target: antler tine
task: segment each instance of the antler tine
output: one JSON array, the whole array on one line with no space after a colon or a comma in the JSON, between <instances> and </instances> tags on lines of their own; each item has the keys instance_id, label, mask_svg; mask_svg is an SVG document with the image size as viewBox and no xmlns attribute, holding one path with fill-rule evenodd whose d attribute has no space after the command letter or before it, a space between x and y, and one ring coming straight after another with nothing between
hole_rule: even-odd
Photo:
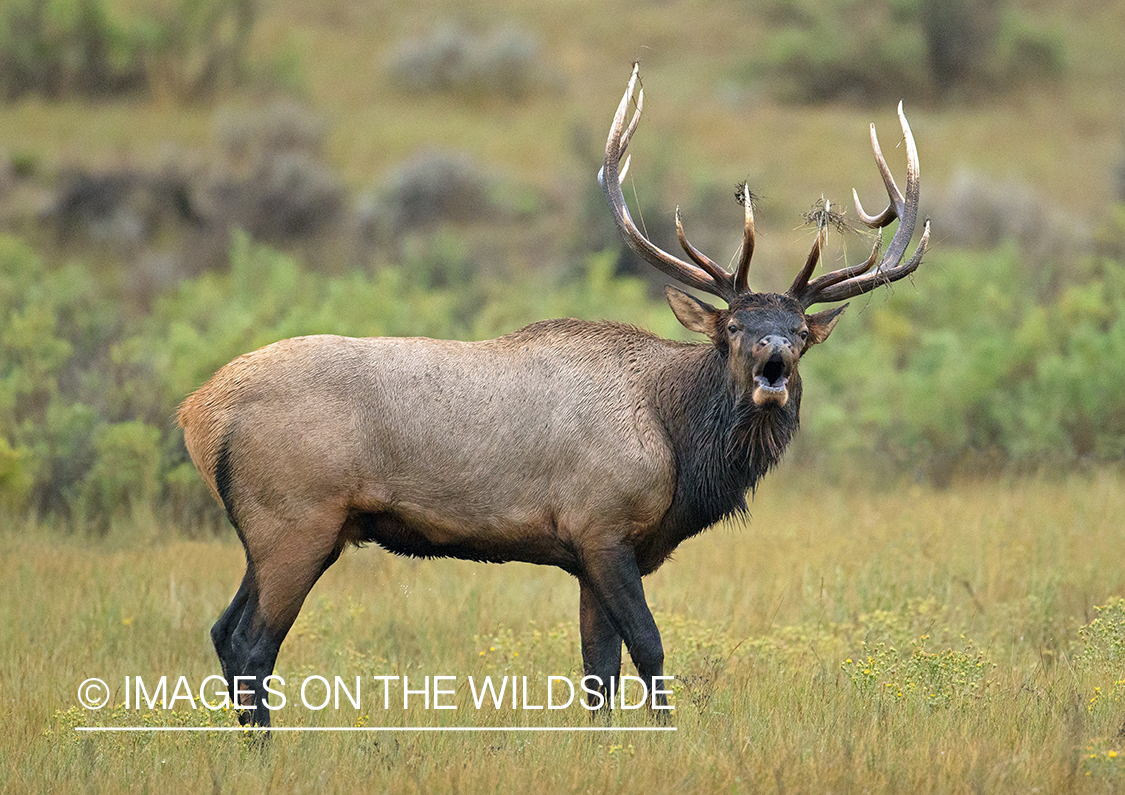
<instances>
[{"instance_id":1,"label":"antler tine","mask_svg":"<svg viewBox=\"0 0 1125 795\"><path fill-rule=\"evenodd\" d=\"M858 192L853 189L853 196L859 218L868 226L874 228L882 228L899 216L905 204L905 200L896 183L883 155L878 141L875 124L873 122L870 126L870 138L877 165L890 199L890 203L882 212L875 216L869 215L864 211L858 197ZM898 114L906 135L911 135L903 113L901 100L898 107Z\"/></svg>"},{"instance_id":2,"label":"antler tine","mask_svg":"<svg viewBox=\"0 0 1125 795\"><path fill-rule=\"evenodd\" d=\"M638 94L635 112L626 127L625 118L639 77L639 63L634 63L633 71L615 115L607 141L603 165L598 178L617 225L629 247L640 257L663 272L685 285L717 296L729 302L737 295L732 277L688 244L677 219L678 233L686 251L696 264L687 263L660 249L641 233L632 219L622 193L621 185L624 169L619 170L621 158L639 122L643 103L643 87Z\"/></svg>"},{"instance_id":3,"label":"antler tine","mask_svg":"<svg viewBox=\"0 0 1125 795\"><path fill-rule=\"evenodd\" d=\"M871 125L871 138L877 164L891 201L886 210L871 222L858 204L857 212L869 226L884 227L897 217L900 223L877 270L881 270L886 266L892 267L900 261L905 252L913 233L916 220L919 197L919 165L916 145L900 101L897 111L904 138L907 155L907 181L905 199L897 187L879 147L874 124Z\"/></svg>"},{"instance_id":4,"label":"antler tine","mask_svg":"<svg viewBox=\"0 0 1125 795\"><path fill-rule=\"evenodd\" d=\"M805 263L787 292L792 295L797 296L804 294L809 288L809 279L814 271L819 259L822 250L827 242L827 223L818 228L816 237ZM825 200L824 214L827 218L831 208L830 202Z\"/></svg>"},{"instance_id":5,"label":"antler tine","mask_svg":"<svg viewBox=\"0 0 1125 795\"><path fill-rule=\"evenodd\" d=\"M882 228L888 225L898 217L894 204L889 204L882 212L877 215L868 215L863 209L859 199L858 193L853 187L853 198L856 208L858 217L867 226L871 228Z\"/></svg>"},{"instance_id":6,"label":"antler tine","mask_svg":"<svg viewBox=\"0 0 1125 795\"><path fill-rule=\"evenodd\" d=\"M844 268L819 276L807 285L807 290L811 292L818 292L836 284L866 273L878 260L882 242L882 235L878 233L869 259L858 265Z\"/></svg>"},{"instance_id":7,"label":"antler tine","mask_svg":"<svg viewBox=\"0 0 1125 795\"><path fill-rule=\"evenodd\" d=\"M906 264L884 269L884 264L887 260L887 255L876 269L864 275L835 283L827 280L823 288L818 290L813 299L804 305L809 306L813 303L829 303L844 300L860 295L908 276L916 270L920 263L928 245L930 232L930 222L928 218L924 224L923 233L912 257Z\"/></svg>"},{"instance_id":8,"label":"antler tine","mask_svg":"<svg viewBox=\"0 0 1125 795\"><path fill-rule=\"evenodd\" d=\"M627 127L621 137L619 156L624 153L639 123L643 111L644 91L643 84L638 92L634 112ZM639 63L635 62L633 71L627 87L623 101L627 104L628 98L632 95L634 87L639 79Z\"/></svg>"},{"instance_id":9,"label":"antler tine","mask_svg":"<svg viewBox=\"0 0 1125 795\"><path fill-rule=\"evenodd\" d=\"M749 291L748 280L748 274L750 262L754 251L755 241L755 229L751 193L748 185L744 183L742 187L742 203L744 207L744 237L741 255L734 277L734 288L738 293Z\"/></svg>"},{"instance_id":10,"label":"antler tine","mask_svg":"<svg viewBox=\"0 0 1125 795\"><path fill-rule=\"evenodd\" d=\"M620 168L620 171L618 177L618 184L623 186L631 161L631 155L627 155L623 164Z\"/></svg>"},{"instance_id":11,"label":"antler tine","mask_svg":"<svg viewBox=\"0 0 1125 795\"><path fill-rule=\"evenodd\" d=\"M857 192L853 191L857 213L862 221L871 228L881 229L897 219L899 224L885 253L872 270L879 253L881 237L877 240L870 257L862 264L825 274L810 282L800 274L789 292L807 308L815 303L835 302L856 296L909 275L918 267L928 244L930 225L927 218L922 236L913 256L904 264L900 264L914 233L920 194L920 171L916 145L901 103L897 106L907 154L907 178L905 196L898 188L879 146L874 124L871 125L871 140L876 162L891 202L882 212L873 216L863 210Z\"/></svg>"}]
</instances>

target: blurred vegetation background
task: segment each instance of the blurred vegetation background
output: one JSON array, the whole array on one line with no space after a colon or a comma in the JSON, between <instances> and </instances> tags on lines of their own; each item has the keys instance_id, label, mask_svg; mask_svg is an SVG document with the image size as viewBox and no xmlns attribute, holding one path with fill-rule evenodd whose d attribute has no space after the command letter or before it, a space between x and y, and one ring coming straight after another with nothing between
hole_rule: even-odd
<instances>
[{"instance_id":1,"label":"blurred vegetation background","mask_svg":"<svg viewBox=\"0 0 1125 795\"><path fill-rule=\"evenodd\" d=\"M755 288L784 289L813 241L801 215L822 195L843 206L853 185L872 206L884 195L868 144L867 124L877 120L893 171L905 168L893 107L903 98L921 150L924 212L934 221L932 252L912 281L855 301L829 343L805 359L804 428L792 456L822 477L891 483L1121 465L1125 452L1125 84L1125 2L1015 0L684 0L617 7L573 0L532 8L498 3L223 0L7 0L0 16L0 512L40 514L95 533L142 506L192 533L226 526L189 463L172 416L179 401L233 356L286 336L315 333L486 338L550 316L624 319L669 336L685 336L658 294L663 277L625 252L595 181L606 132L634 59L640 59L648 98L626 194L654 240L675 251L673 210L682 205L689 237L717 260L735 255L742 231L733 187L745 178L759 196ZM834 235L830 268L866 255L868 236Z\"/></svg>"}]
</instances>

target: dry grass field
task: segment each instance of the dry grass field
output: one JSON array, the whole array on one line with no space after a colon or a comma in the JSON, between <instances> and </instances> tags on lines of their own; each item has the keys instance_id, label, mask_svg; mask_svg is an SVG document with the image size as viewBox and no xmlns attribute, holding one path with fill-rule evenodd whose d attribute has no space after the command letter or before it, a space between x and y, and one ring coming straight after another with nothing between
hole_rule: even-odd
<instances>
[{"instance_id":1,"label":"dry grass field","mask_svg":"<svg viewBox=\"0 0 1125 795\"><path fill-rule=\"evenodd\" d=\"M273 717L282 727L674 727L675 732L274 733L264 745L246 734L80 733L78 726L237 726L230 711L124 707L124 677L185 676L193 688L219 670L206 633L241 577L241 549L232 541L190 541L139 516L95 544L33 524L6 529L0 543L0 662L5 718L0 748L0 786L8 791L291 792L377 791L912 792L1113 792L1125 787L1125 619L1119 595L1125 591L1125 477L1107 470L1058 480L963 482L941 492L917 486L890 491L826 487L784 468L757 494L749 524L719 527L690 542L646 584L675 679L672 718L661 724L640 711L593 719L582 709L474 708L467 677L526 676L533 684L527 705L542 704L546 676L580 676L575 583L562 572L526 566L398 559L378 549L348 552L315 588L278 661L290 702ZM373 676L457 676L447 711L428 710L417 697L402 711L393 690L389 711ZM364 679L362 704L315 710L298 703L296 683L314 675ZM80 682L96 675L114 688L111 705L100 711L83 710L76 699Z\"/></svg>"}]
</instances>

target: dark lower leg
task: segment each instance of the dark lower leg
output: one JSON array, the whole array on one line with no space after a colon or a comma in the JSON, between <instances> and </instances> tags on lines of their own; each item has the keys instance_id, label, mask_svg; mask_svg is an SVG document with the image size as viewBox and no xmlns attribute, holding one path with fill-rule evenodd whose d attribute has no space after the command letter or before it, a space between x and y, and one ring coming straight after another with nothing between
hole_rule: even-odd
<instances>
[{"instance_id":1,"label":"dark lower leg","mask_svg":"<svg viewBox=\"0 0 1125 795\"><path fill-rule=\"evenodd\" d=\"M249 565L239 588L228 607L211 629L211 638L219 659L223 676L233 699L233 685L232 678L237 670L240 670L240 661L233 651L232 636L241 619L250 599L253 588L253 573Z\"/></svg>"},{"instance_id":2,"label":"dark lower leg","mask_svg":"<svg viewBox=\"0 0 1125 795\"><path fill-rule=\"evenodd\" d=\"M272 674L280 647L297 616L309 591L323 573L339 556L341 548L333 545L326 554L306 556L305 560L267 561L256 567L256 583L240 619L232 634L231 643L237 663L240 690L243 694L238 705L245 710L239 717L240 723L266 727L271 723L265 683Z\"/></svg>"},{"instance_id":3,"label":"dark lower leg","mask_svg":"<svg viewBox=\"0 0 1125 795\"><path fill-rule=\"evenodd\" d=\"M612 692L616 692L621 663L622 640L604 611L592 589L584 579L580 579L580 623L582 652L585 676L595 676L600 681L595 686L605 699L605 707L609 704Z\"/></svg>"},{"instance_id":4,"label":"dark lower leg","mask_svg":"<svg viewBox=\"0 0 1125 795\"><path fill-rule=\"evenodd\" d=\"M640 573L632 549L621 546L586 554L583 582L587 582L610 623L624 642L640 676L649 688L660 685L654 678L663 676L664 655L659 632L646 602ZM654 700L657 705L666 706L666 697L658 696Z\"/></svg>"}]
</instances>

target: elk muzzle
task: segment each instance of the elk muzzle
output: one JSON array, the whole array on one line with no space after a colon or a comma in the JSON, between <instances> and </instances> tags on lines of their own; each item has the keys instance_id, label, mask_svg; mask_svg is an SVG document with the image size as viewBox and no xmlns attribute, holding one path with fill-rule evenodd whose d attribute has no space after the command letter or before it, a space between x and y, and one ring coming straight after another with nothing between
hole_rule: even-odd
<instances>
[{"instance_id":1,"label":"elk muzzle","mask_svg":"<svg viewBox=\"0 0 1125 795\"><path fill-rule=\"evenodd\" d=\"M751 398L757 406L775 405L779 408L784 407L789 398L788 383L798 357L791 343L787 338L777 335L768 335L754 345L752 352L753 367L752 372L752 386Z\"/></svg>"}]
</instances>

